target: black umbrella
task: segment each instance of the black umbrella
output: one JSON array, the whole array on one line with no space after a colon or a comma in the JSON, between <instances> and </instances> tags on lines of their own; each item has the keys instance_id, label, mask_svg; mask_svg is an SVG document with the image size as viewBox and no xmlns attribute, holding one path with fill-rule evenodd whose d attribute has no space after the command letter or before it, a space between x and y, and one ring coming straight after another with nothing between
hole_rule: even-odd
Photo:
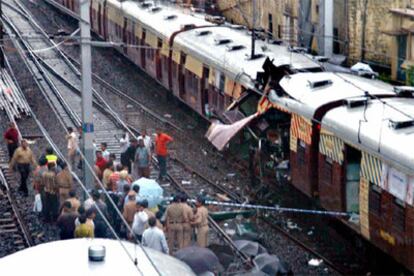
<instances>
[{"instance_id":1,"label":"black umbrella","mask_svg":"<svg viewBox=\"0 0 414 276\"><path fill-rule=\"evenodd\" d=\"M195 246L191 246L182 249L176 252L174 256L178 259L186 263L196 274L200 274L204 272L209 271L215 272L221 269L221 265L216 255L209 249L201 247Z\"/></svg>"},{"instance_id":2,"label":"black umbrella","mask_svg":"<svg viewBox=\"0 0 414 276\"><path fill-rule=\"evenodd\" d=\"M242 252L251 257L257 256L259 254L263 253L267 253L267 251L262 245L257 242L246 240L235 240L234 242L237 248Z\"/></svg>"},{"instance_id":3,"label":"black umbrella","mask_svg":"<svg viewBox=\"0 0 414 276\"><path fill-rule=\"evenodd\" d=\"M266 253L258 255L254 258L253 262L256 268L256 269L269 275L290 275L291 271L287 264L283 261L282 261L275 255L271 255L267 253Z\"/></svg>"}]
</instances>

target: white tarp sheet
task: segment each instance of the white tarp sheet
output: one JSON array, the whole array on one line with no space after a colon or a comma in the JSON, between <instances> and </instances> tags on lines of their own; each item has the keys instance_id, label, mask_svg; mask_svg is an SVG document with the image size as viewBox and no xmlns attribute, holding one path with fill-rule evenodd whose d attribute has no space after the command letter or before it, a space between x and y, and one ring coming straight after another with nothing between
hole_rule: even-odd
<instances>
[{"instance_id":1,"label":"white tarp sheet","mask_svg":"<svg viewBox=\"0 0 414 276\"><path fill-rule=\"evenodd\" d=\"M227 144L237 133L247 125L255 118L259 115L256 113L250 116L229 125L222 124L218 122L211 125L208 130L206 134L206 138L220 151L224 149Z\"/></svg>"}]
</instances>

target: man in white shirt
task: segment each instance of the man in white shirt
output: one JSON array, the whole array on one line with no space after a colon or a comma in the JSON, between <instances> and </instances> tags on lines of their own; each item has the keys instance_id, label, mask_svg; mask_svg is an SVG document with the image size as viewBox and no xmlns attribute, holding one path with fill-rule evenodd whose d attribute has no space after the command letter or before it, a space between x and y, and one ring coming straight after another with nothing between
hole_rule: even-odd
<instances>
[{"instance_id":1,"label":"man in white shirt","mask_svg":"<svg viewBox=\"0 0 414 276\"><path fill-rule=\"evenodd\" d=\"M144 231L142 237L142 245L161 252L167 254L169 254L169 250L164 232L156 226L156 218L151 216L148 220L149 228Z\"/></svg>"},{"instance_id":2,"label":"man in white shirt","mask_svg":"<svg viewBox=\"0 0 414 276\"><path fill-rule=\"evenodd\" d=\"M68 156L70 168L73 169L75 165L76 160L76 156L78 148L78 138L72 127L68 127L67 129L68 133L66 136L66 138L68 142L67 146L68 152Z\"/></svg>"},{"instance_id":3,"label":"man in white shirt","mask_svg":"<svg viewBox=\"0 0 414 276\"><path fill-rule=\"evenodd\" d=\"M133 224L132 225L132 229L138 241L141 242L142 240L142 236L149 218L148 214L144 211L144 207L140 200L137 203L137 211L134 216Z\"/></svg>"},{"instance_id":4,"label":"man in white shirt","mask_svg":"<svg viewBox=\"0 0 414 276\"><path fill-rule=\"evenodd\" d=\"M110 159L110 153L107 149L107 143L103 142L102 142L100 146L103 158L107 161L111 160Z\"/></svg>"},{"instance_id":5,"label":"man in white shirt","mask_svg":"<svg viewBox=\"0 0 414 276\"><path fill-rule=\"evenodd\" d=\"M142 139L144 141L144 145L146 149L147 149L150 154L151 157L152 148L152 144L151 137L147 135L147 131L144 129L143 129L140 136L139 135L138 140Z\"/></svg>"}]
</instances>

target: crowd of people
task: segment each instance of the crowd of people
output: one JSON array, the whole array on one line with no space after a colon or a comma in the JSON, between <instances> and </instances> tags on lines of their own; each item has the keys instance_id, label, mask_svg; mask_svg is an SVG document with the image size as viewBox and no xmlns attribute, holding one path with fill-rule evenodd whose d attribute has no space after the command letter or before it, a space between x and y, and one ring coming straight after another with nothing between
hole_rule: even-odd
<instances>
[{"instance_id":1,"label":"crowd of people","mask_svg":"<svg viewBox=\"0 0 414 276\"><path fill-rule=\"evenodd\" d=\"M158 161L159 169L158 181L164 181L167 176L167 167L168 145L174 138L158 130L153 140L144 130L138 138L129 138L127 134L120 139L121 154L119 160L115 154L110 152L106 143L102 143L96 148L94 165L96 177L95 186L90 192L91 196L82 201L77 195L72 172L75 168L77 162L83 162L79 156L79 136L72 128L68 128L67 141L67 156L68 164L64 162L57 156L52 148L47 148L40 158L36 159L26 140L22 139L19 147L18 134L15 125L12 123L4 135L8 147L10 159L10 169L19 171L20 177L20 183L19 190L27 197L29 193L27 181L32 170L32 186L36 197L40 198L41 206L40 214L46 223L56 224L60 231L60 239L104 237L111 237L111 230L115 231L119 236L132 241L139 241L144 245L167 254L191 245L193 241L202 247L206 247L208 242L208 213L203 197L197 198L195 209L190 206L186 195L180 194L174 196L172 201L163 212L158 207L149 208L147 199L140 192L140 186L133 182L142 177L149 178L151 174L151 160L154 154ZM110 196L110 200L102 195Z\"/></svg>"}]
</instances>

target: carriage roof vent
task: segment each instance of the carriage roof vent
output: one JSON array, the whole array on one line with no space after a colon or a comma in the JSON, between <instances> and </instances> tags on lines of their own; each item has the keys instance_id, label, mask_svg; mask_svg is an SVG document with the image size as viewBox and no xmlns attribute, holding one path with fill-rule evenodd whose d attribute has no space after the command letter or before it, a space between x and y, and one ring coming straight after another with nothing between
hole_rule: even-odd
<instances>
[{"instance_id":1,"label":"carriage roof vent","mask_svg":"<svg viewBox=\"0 0 414 276\"><path fill-rule=\"evenodd\" d=\"M393 89L394 91L398 96L413 97L414 93L414 87L410 86L395 86Z\"/></svg>"},{"instance_id":2,"label":"carriage roof vent","mask_svg":"<svg viewBox=\"0 0 414 276\"><path fill-rule=\"evenodd\" d=\"M152 6L152 3L150 2L142 2L140 5L141 8L148 8Z\"/></svg>"},{"instance_id":3,"label":"carriage roof vent","mask_svg":"<svg viewBox=\"0 0 414 276\"><path fill-rule=\"evenodd\" d=\"M246 29L246 27L242 25L231 24L230 27L231 29L238 30L242 30Z\"/></svg>"},{"instance_id":4,"label":"carriage roof vent","mask_svg":"<svg viewBox=\"0 0 414 276\"><path fill-rule=\"evenodd\" d=\"M269 42L270 44L277 45L281 45L283 42L283 40L279 39L270 39Z\"/></svg>"},{"instance_id":5,"label":"carriage roof vent","mask_svg":"<svg viewBox=\"0 0 414 276\"><path fill-rule=\"evenodd\" d=\"M182 26L181 24L181 29L183 30L187 30L195 28L197 26L194 24L183 24Z\"/></svg>"},{"instance_id":6,"label":"carriage roof vent","mask_svg":"<svg viewBox=\"0 0 414 276\"><path fill-rule=\"evenodd\" d=\"M414 126L414 120L399 121L391 120L390 118L389 123L389 127L395 130L406 128Z\"/></svg>"},{"instance_id":7,"label":"carriage roof vent","mask_svg":"<svg viewBox=\"0 0 414 276\"><path fill-rule=\"evenodd\" d=\"M356 97L358 98L347 99L345 100L347 108L354 108L364 106L368 104L369 103L369 99L365 97Z\"/></svg>"},{"instance_id":8,"label":"carriage roof vent","mask_svg":"<svg viewBox=\"0 0 414 276\"><path fill-rule=\"evenodd\" d=\"M197 13L203 13L206 11L204 9L200 8L196 8L192 7L191 10L192 12Z\"/></svg>"},{"instance_id":9,"label":"carriage roof vent","mask_svg":"<svg viewBox=\"0 0 414 276\"><path fill-rule=\"evenodd\" d=\"M211 31L207 30L198 30L200 31L196 31L196 35L199 36L205 36L211 34Z\"/></svg>"},{"instance_id":10,"label":"carriage roof vent","mask_svg":"<svg viewBox=\"0 0 414 276\"><path fill-rule=\"evenodd\" d=\"M160 7L154 7L150 9L152 13L153 11L153 13L161 11L163 9Z\"/></svg>"},{"instance_id":11,"label":"carriage roof vent","mask_svg":"<svg viewBox=\"0 0 414 276\"><path fill-rule=\"evenodd\" d=\"M309 50L307 48L303 47L295 47L289 46L288 49L290 52L299 53L305 53Z\"/></svg>"},{"instance_id":12,"label":"carriage roof vent","mask_svg":"<svg viewBox=\"0 0 414 276\"><path fill-rule=\"evenodd\" d=\"M176 15L170 14L172 15L168 15L164 17L164 20L172 20L177 18L177 15Z\"/></svg>"},{"instance_id":13,"label":"carriage roof vent","mask_svg":"<svg viewBox=\"0 0 414 276\"><path fill-rule=\"evenodd\" d=\"M216 37L214 40L215 44L218 45L224 45L232 42L232 40L225 37Z\"/></svg>"},{"instance_id":14,"label":"carriage roof vent","mask_svg":"<svg viewBox=\"0 0 414 276\"><path fill-rule=\"evenodd\" d=\"M313 89L322 88L333 84L332 80L327 79L327 80L308 81L310 88Z\"/></svg>"},{"instance_id":15,"label":"carriage roof vent","mask_svg":"<svg viewBox=\"0 0 414 276\"><path fill-rule=\"evenodd\" d=\"M226 46L227 50L230 51L235 51L240 50L245 48L245 46L243 45L237 44L233 44L235 45L230 45Z\"/></svg>"}]
</instances>

